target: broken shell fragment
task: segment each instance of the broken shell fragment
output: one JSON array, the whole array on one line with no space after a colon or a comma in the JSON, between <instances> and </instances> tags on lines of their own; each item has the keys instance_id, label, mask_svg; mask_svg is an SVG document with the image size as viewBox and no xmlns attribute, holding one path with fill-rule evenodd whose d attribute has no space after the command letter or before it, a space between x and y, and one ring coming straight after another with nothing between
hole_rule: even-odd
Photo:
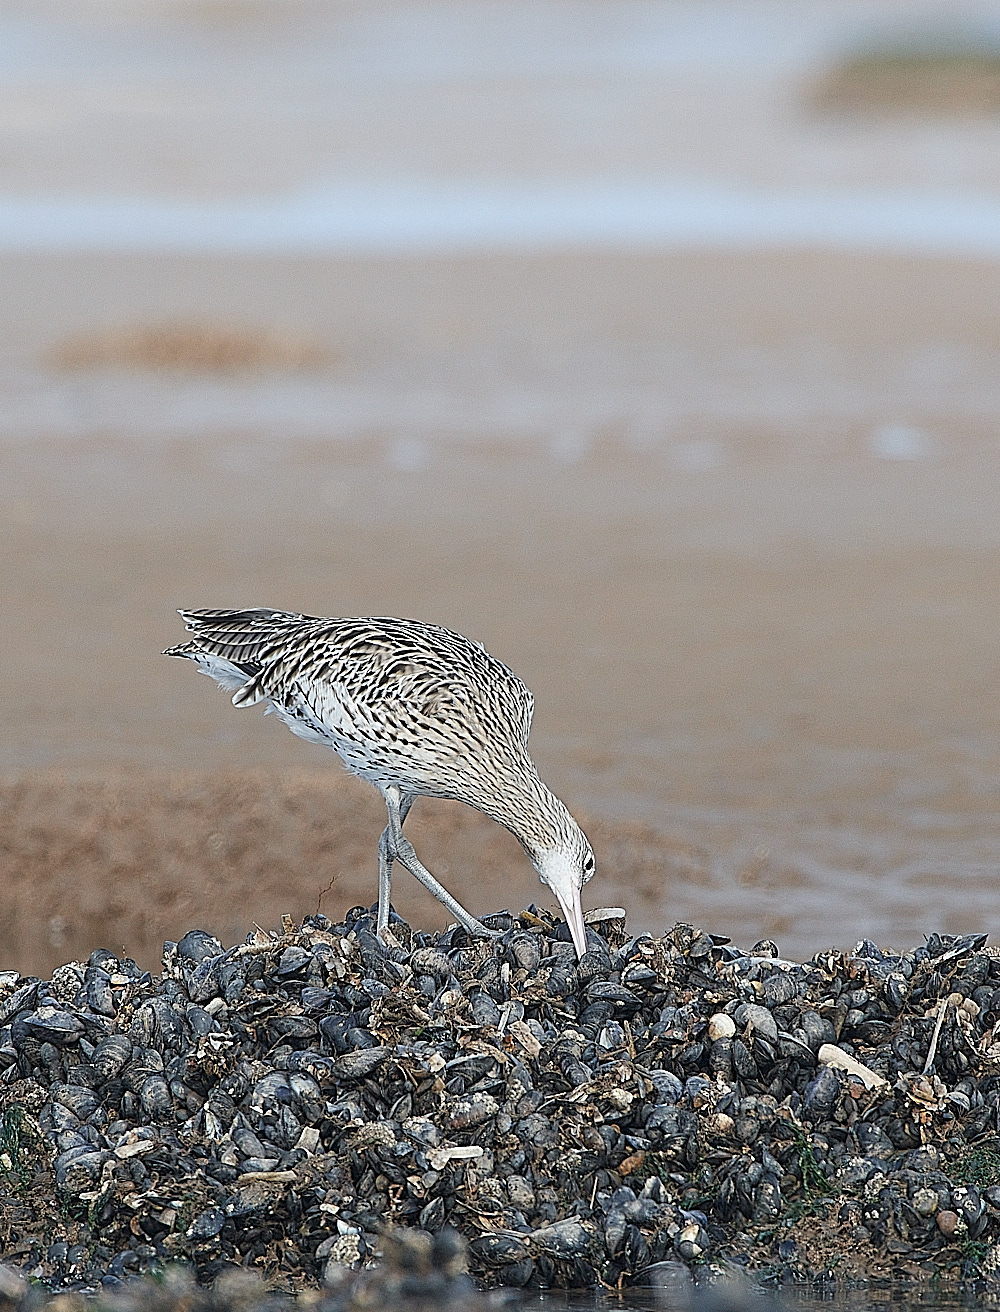
<instances>
[{"instance_id":1,"label":"broken shell fragment","mask_svg":"<svg viewBox=\"0 0 1000 1312\"><path fill-rule=\"evenodd\" d=\"M857 1078L869 1089L883 1087L887 1082L884 1078L851 1056L838 1046L828 1043L820 1046L817 1054L819 1062L823 1065L845 1071L850 1076Z\"/></svg>"}]
</instances>

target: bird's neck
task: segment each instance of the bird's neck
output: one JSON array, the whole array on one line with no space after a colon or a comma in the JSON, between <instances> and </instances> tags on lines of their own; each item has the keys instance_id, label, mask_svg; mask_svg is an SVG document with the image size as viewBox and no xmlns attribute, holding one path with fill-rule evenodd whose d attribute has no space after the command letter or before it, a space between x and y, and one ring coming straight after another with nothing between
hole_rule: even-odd
<instances>
[{"instance_id":1,"label":"bird's neck","mask_svg":"<svg viewBox=\"0 0 1000 1312\"><path fill-rule=\"evenodd\" d=\"M476 802L478 808L514 835L533 861L538 853L558 847L568 826L574 824L566 807L542 781L530 759L525 761L517 768L505 773L502 786Z\"/></svg>"}]
</instances>

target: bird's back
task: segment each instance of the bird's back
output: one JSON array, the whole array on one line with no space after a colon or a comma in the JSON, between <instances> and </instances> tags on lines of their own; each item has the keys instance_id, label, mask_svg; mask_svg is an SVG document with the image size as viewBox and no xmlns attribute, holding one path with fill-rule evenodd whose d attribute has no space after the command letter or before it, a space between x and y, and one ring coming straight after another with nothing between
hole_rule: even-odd
<instances>
[{"instance_id":1,"label":"bird's back","mask_svg":"<svg viewBox=\"0 0 1000 1312\"><path fill-rule=\"evenodd\" d=\"M514 767L525 757L533 703L526 686L501 662L464 636L438 626L397 618L322 618L264 609L238 611L202 610L181 612L193 637L168 653L193 659L235 693L234 704L248 705L265 700L299 736L334 747L354 772L378 785L392 782L411 792L466 800L479 772Z\"/></svg>"}]
</instances>

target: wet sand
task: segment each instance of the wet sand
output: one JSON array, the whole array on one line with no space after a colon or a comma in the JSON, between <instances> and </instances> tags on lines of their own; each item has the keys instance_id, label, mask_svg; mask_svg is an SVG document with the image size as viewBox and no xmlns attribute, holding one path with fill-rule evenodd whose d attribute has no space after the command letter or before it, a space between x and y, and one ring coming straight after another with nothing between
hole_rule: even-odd
<instances>
[{"instance_id":1,"label":"wet sand","mask_svg":"<svg viewBox=\"0 0 1000 1312\"><path fill-rule=\"evenodd\" d=\"M357 904L371 905L377 893L377 840L386 816L378 794L348 778L281 771L219 771L68 779L52 774L23 776L0 787L4 818L2 850L5 871L0 957L8 968L50 970L64 959L86 957L95 944L112 944L150 969L158 968L163 941L196 926L207 928L228 943L240 941L253 926L279 928L282 915L338 914ZM542 901L545 893L515 839L470 808L422 800L406 827L422 857L463 903L480 913ZM648 921L666 893L683 914L692 908L686 885L704 881L703 855L640 825L614 824L583 816L602 863L601 895L620 906L624 897ZM431 929L448 924L445 910L406 873L396 869L392 902L401 915Z\"/></svg>"},{"instance_id":2,"label":"wet sand","mask_svg":"<svg viewBox=\"0 0 1000 1312\"><path fill-rule=\"evenodd\" d=\"M105 943L152 962L156 942L200 922L226 936L310 910L334 874L333 910L373 896L379 803L338 782L337 763L253 712L237 713L209 682L157 653L178 637L177 605L268 604L319 613L401 613L446 623L481 640L520 673L537 694L533 748L543 772L571 807L591 816L602 874L588 889L588 905L626 902L634 922L660 927L682 917L750 943L766 933L792 954L869 936L908 943L925 931L991 929L997 924L1000 598L995 308L1000 270L989 264L798 255L650 256L368 261L2 260L7 414L20 394L35 426L11 424L0 447L0 553L4 583L1 768L11 803L0 812L1 914L12 965L38 967ZM45 353L71 332L162 320L179 307L210 322L277 324L342 353L321 382L332 389L304 430L281 409L303 376L209 378L53 371ZM431 808L422 839L458 894L482 910L542 893L516 844L455 808ZM36 420L44 388L78 405L74 428ZM100 779L112 778L113 825L97 799ZM223 883L208 835L227 835ZM482 866L501 872L485 897L473 885ZM416 894L400 877L400 907L411 915Z\"/></svg>"}]
</instances>

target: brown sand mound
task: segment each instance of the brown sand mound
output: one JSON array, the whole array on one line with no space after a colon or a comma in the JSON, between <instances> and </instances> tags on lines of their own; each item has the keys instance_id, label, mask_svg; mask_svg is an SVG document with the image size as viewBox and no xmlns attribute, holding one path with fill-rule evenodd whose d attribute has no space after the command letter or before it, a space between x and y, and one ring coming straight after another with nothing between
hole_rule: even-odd
<instances>
[{"instance_id":1,"label":"brown sand mound","mask_svg":"<svg viewBox=\"0 0 1000 1312\"><path fill-rule=\"evenodd\" d=\"M126 953L147 968L157 967L163 943L198 925L229 943L242 939L253 920L265 928L277 926L283 913L298 918L320 910L336 918L354 904L372 905L377 893L377 839L386 817L377 792L336 773L192 772L157 776L71 779L47 773L0 781L0 968L43 974L68 958L85 959L96 946ZM469 909L478 913L550 900L514 838L468 807L420 799L406 827L424 861ZM704 866L697 852L637 826L587 821L601 875L585 905L626 904L639 923L655 915L654 905L673 880L689 877ZM401 916L424 928L440 928L448 922L445 910L397 866L392 899Z\"/></svg>"},{"instance_id":2,"label":"brown sand mound","mask_svg":"<svg viewBox=\"0 0 1000 1312\"><path fill-rule=\"evenodd\" d=\"M49 351L47 361L59 369L76 370L99 368L214 373L309 370L330 363L330 354L316 343L284 332L249 326L177 321L94 330L69 337Z\"/></svg>"}]
</instances>

